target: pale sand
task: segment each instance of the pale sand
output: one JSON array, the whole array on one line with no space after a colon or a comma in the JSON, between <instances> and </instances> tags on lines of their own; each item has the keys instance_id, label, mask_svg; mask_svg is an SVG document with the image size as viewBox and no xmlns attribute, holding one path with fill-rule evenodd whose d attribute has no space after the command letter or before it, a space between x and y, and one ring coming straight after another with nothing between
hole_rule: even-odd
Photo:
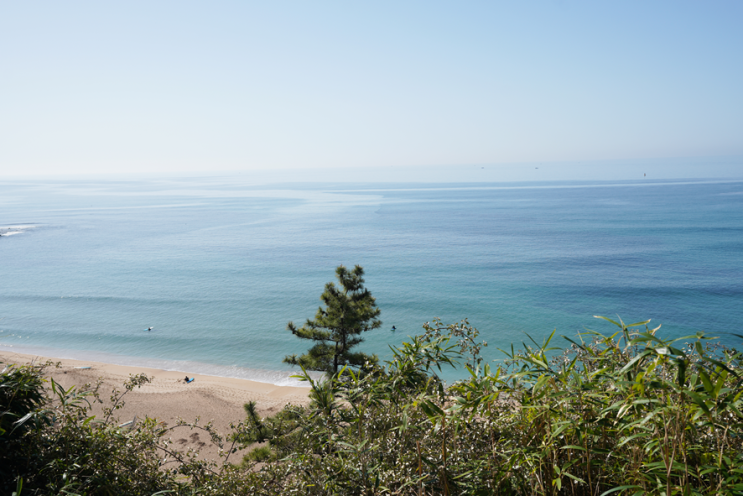
<instances>
[{"instance_id":1,"label":"pale sand","mask_svg":"<svg viewBox=\"0 0 743 496\"><path fill-rule=\"evenodd\" d=\"M308 388L284 386L239 379L187 374L196 379L188 385L183 380L187 373L142 367L122 366L90 361L49 358L0 350L0 370L7 364L43 363L48 360L60 364L60 368L49 367L47 375L63 387L77 386L102 380L101 397L108 406L112 388L123 389L123 384L131 374L145 374L153 380L149 383L134 389L124 397L125 406L113 414L123 423L136 418L156 418L172 427L179 418L191 423L200 417L199 426L211 421L218 432L225 434L229 432L229 425L245 419L244 403L256 400L259 414L265 416L279 412L286 404L305 405L309 403ZM218 461L217 448L204 431L180 427L171 431L171 438L180 449L198 448L202 457ZM239 462L241 454L231 455L230 462ZM93 410L95 414L100 415L100 405ZM89 369L80 369L76 367L92 367Z\"/></svg>"}]
</instances>

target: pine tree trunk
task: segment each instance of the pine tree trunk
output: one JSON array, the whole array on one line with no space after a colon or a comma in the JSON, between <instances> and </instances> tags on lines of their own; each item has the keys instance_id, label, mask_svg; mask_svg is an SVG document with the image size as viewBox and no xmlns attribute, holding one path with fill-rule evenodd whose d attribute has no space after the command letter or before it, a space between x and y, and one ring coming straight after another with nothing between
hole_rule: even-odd
<instances>
[{"instance_id":1,"label":"pine tree trunk","mask_svg":"<svg viewBox=\"0 0 743 496\"><path fill-rule=\"evenodd\" d=\"M335 345L334 362L334 368L333 370L334 374L337 374L338 370L338 344L337 341Z\"/></svg>"}]
</instances>

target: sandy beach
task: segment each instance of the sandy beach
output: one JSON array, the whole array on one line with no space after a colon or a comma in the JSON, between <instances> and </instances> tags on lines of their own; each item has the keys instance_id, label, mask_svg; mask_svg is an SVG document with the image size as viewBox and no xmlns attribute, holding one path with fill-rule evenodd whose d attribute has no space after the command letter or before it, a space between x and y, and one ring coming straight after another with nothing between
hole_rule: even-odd
<instances>
[{"instance_id":1,"label":"sandy beach","mask_svg":"<svg viewBox=\"0 0 743 496\"><path fill-rule=\"evenodd\" d=\"M122 366L91 361L51 358L0 350L0 361L3 365L52 362L59 363L59 368L49 367L47 375L64 387L77 386L102 380L101 398L107 403L113 388L123 389L123 383L133 374L146 374L153 381L135 389L124 397L125 406L115 413L121 423L146 417L156 418L170 426L174 426L179 418L192 423L198 416L200 426L211 421L218 432L224 434L228 432L230 423L236 423L245 418L243 406L247 401L256 401L259 414L263 416L274 414L288 404L304 405L308 403L308 388L276 385L239 379L187 374L195 380L189 384L184 383L185 372L160 370L144 367ZM184 427L173 429L171 438L180 449L197 448L203 458L217 460L217 449L205 432ZM231 457L230 462L239 462L239 454ZM98 414L102 406L98 405L93 412Z\"/></svg>"}]
</instances>

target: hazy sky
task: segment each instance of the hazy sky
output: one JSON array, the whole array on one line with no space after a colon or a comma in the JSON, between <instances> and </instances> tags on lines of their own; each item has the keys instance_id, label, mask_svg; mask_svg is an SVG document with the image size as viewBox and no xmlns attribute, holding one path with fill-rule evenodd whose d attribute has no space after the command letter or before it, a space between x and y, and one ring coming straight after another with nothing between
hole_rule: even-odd
<instances>
[{"instance_id":1,"label":"hazy sky","mask_svg":"<svg viewBox=\"0 0 743 496\"><path fill-rule=\"evenodd\" d=\"M434 165L486 165L521 162L583 161L665 157L743 156L743 1L578 2L574 1L377 1L371 2L271 1L145 1L112 2L0 1L0 175L374 167Z\"/></svg>"}]
</instances>

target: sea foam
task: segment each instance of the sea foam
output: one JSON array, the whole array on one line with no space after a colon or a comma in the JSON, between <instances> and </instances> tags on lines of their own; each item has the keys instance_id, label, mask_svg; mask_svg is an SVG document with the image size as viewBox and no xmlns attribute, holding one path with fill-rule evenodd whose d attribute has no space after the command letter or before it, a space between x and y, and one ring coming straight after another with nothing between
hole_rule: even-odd
<instances>
[{"instance_id":1,"label":"sea foam","mask_svg":"<svg viewBox=\"0 0 743 496\"><path fill-rule=\"evenodd\" d=\"M20 234L24 233L27 230L32 229L36 227L35 225L14 225L8 226L0 227L0 236L8 236Z\"/></svg>"},{"instance_id":2,"label":"sea foam","mask_svg":"<svg viewBox=\"0 0 743 496\"><path fill-rule=\"evenodd\" d=\"M37 355L54 359L66 359L91 361L123 366L152 368L168 371L176 371L191 375L198 374L219 377L241 379L257 382L273 384L279 386L310 387L308 382L302 381L295 377L300 371L280 371L231 366L217 365L194 361L157 359L127 356L102 352L93 352L78 350L67 350L44 347L0 344L0 348L12 348L13 352L22 354ZM310 377L314 380L320 380L324 375L319 372L310 372Z\"/></svg>"}]
</instances>

